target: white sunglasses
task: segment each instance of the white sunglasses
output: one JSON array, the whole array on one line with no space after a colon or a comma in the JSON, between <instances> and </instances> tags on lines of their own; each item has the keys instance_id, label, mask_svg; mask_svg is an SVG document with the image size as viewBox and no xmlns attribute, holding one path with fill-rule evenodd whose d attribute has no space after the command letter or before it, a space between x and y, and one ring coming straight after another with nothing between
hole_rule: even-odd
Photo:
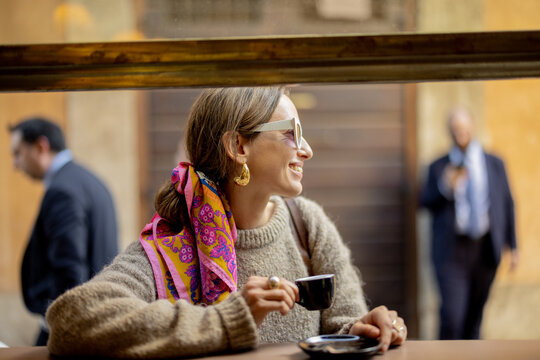
<instances>
[{"instance_id":1,"label":"white sunglasses","mask_svg":"<svg viewBox=\"0 0 540 360\"><path fill-rule=\"evenodd\" d=\"M288 130L293 129L294 134L294 138L297 149L300 149L302 140L302 129L301 125L299 121L296 117L292 117L294 118L278 121L265 123L258 126L252 131L256 132L260 132L282 130Z\"/></svg>"}]
</instances>

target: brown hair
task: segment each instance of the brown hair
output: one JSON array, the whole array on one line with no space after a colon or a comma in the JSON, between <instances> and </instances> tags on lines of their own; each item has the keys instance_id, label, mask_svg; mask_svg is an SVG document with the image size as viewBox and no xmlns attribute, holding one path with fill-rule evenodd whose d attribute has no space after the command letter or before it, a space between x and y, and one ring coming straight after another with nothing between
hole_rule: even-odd
<instances>
[{"instance_id":1,"label":"brown hair","mask_svg":"<svg viewBox=\"0 0 540 360\"><path fill-rule=\"evenodd\" d=\"M239 88L221 88L204 90L199 96L192 107L189 115L186 136L186 145L188 156L195 169L202 172L210 179L219 185L225 184L232 175L236 165L227 155L222 140L223 135L229 131L237 132L248 139L254 138L259 133L253 133L253 129L258 125L269 121L277 106L281 97L285 92L283 88L277 87L243 87ZM155 208L160 216L179 229L189 219L183 195L180 195L168 180L159 190L155 198Z\"/></svg>"}]
</instances>

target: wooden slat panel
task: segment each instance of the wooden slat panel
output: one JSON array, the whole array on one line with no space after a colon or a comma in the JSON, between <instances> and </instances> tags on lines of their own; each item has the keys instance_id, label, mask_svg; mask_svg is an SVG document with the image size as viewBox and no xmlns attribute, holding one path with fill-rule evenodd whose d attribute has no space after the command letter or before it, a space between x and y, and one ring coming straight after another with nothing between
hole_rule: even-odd
<instances>
[{"instance_id":1,"label":"wooden slat panel","mask_svg":"<svg viewBox=\"0 0 540 360\"><path fill-rule=\"evenodd\" d=\"M152 121L152 128L151 132L164 131L174 131L179 132L184 130L188 117L188 113L177 112L179 113L163 114L157 115L154 113Z\"/></svg>"},{"instance_id":2,"label":"wooden slat panel","mask_svg":"<svg viewBox=\"0 0 540 360\"><path fill-rule=\"evenodd\" d=\"M372 189L358 188L339 188L331 189L331 191L309 191L309 197L316 201L321 203L330 208L338 206L348 207L363 206L400 206L402 203L402 198L399 189L385 189L382 191L373 191Z\"/></svg>"},{"instance_id":3,"label":"wooden slat panel","mask_svg":"<svg viewBox=\"0 0 540 360\"><path fill-rule=\"evenodd\" d=\"M329 92L326 86L307 86L303 88L313 99L316 103L316 107L312 109L314 113L336 114L335 118L339 119L343 113L368 112L387 112L391 111L395 112L400 110L400 106L401 90L399 85L376 85L361 87L353 85L342 85L338 87L334 87L333 91ZM311 116L311 111L308 109L304 111Z\"/></svg>"},{"instance_id":4,"label":"wooden slat panel","mask_svg":"<svg viewBox=\"0 0 540 360\"><path fill-rule=\"evenodd\" d=\"M363 206L335 206L325 205L324 208L329 214L330 218L334 220L337 224L345 226L356 226L361 227L373 225L374 226L380 226L384 224L390 226L401 225L403 216L402 211L402 207L400 203L395 204L381 205L368 204Z\"/></svg>"},{"instance_id":5,"label":"wooden slat panel","mask_svg":"<svg viewBox=\"0 0 540 360\"><path fill-rule=\"evenodd\" d=\"M344 128L339 128L329 127L325 129L310 129L306 136L311 147L322 150L329 148L335 148L348 149L352 151L357 150L363 150L370 149L374 150L380 148L394 148L398 151L402 147L403 141L401 129L397 128L384 129L371 128L365 129L360 129L352 127Z\"/></svg>"},{"instance_id":6,"label":"wooden slat panel","mask_svg":"<svg viewBox=\"0 0 540 360\"><path fill-rule=\"evenodd\" d=\"M330 165L313 168L311 164L306 164L304 174L304 187L313 189L332 186L345 188L365 186L388 187L399 187L403 178L403 169L401 164L397 165L363 166L361 164L354 167L347 167L346 163L337 164Z\"/></svg>"},{"instance_id":7,"label":"wooden slat panel","mask_svg":"<svg viewBox=\"0 0 540 360\"><path fill-rule=\"evenodd\" d=\"M398 280L396 281L372 281L364 286L364 290L367 296L371 301L373 305L384 305L388 307L392 306L392 308L397 307L403 307L405 294L404 282ZM390 304L397 304L393 306Z\"/></svg>"},{"instance_id":8,"label":"wooden slat panel","mask_svg":"<svg viewBox=\"0 0 540 360\"><path fill-rule=\"evenodd\" d=\"M404 247L402 242L391 243L370 242L372 243L363 243L359 244L351 242L350 247L354 257L358 264L367 265L392 265L396 266L404 263L403 259Z\"/></svg>"},{"instance_id":9,"label":"wooden slat panel","mask_svg":"<svg viewBox=\"0 0 540 360\"><path fill-rule=\"evenodd\" d=\"M305 171L309 171L313 168L324 165L340 164L343 166L352 164L356 164L358 166L402 166L403 158L403 154L394 148L378 149L376 151L372 151L369 149L365 151L351 151L347 149L343 149L337 148L330 151L320 151L316 147L313 158L306 162Z\"/></svg>"},{"instance_id":10,"label":"wooden slat panel","mask_svg":"<svg viewBox=\"0 0 540 360\"><path fill-rule=\"evenodd\" d=\"M403 231L403 225L388 222L385 218L380 218L370 222L370 224L375 225L380 229L392 226L400 230L398 234L393 231L383 232L385 231L369 232L369 229L366 230L366 224L348 225L344 225L338 222L338 228L343 239L348 243L355 243L360 247L367 243L374 243L378 244L395 242L399 237Z\"/></svg>"},{"instance_id":11,"label":"wooden slat panel","mask_svg":"<svg viewBox=\"0 0 540 360\"><path fill-rule=\"evenodd\" d=\"M172 170L173 167L177 165L176 152L171 152L169 153L163 153L153 158L153 162L151 165L151 171L152 171L158 174L165 173L169 174ZM186 159L181 159L184 160Z\"/></svg>"},{"instance_id":12,"label":"wooden slat panel","mask_svg":"<svg viewBox=\"0 0 540 360\"><path fill-rule=\"evenodd\" d=\"M393 265L375 265L363 264L360 269L362 278L364 282L371 281L405 281L405 275L401 268Z\"/></svg>"},{"instance_id":13,"label":"wooden slat panel","mask_svg":"<svg viewBox=\"0 0 540 360\"><path fill-rule=\"evenodd\" d=\"M150 132L150 149L157 154L173 153L177 150L179 141L183 133L177 132Z\"/></svg>"},{"instance_id":14,"label":"wooden slat panel","mask_svg":"<svg viewBox=\"0 0 540 360\"><path fill-rule=\"evenodd\" d=\"M372 241L381 239L381 241L394 241L402 235L403 229L403 225L399 221L390 223L386 220L384 226L382 226L378 223L373 222L362 224L355 223L347 224L340 220L339 219L336 223L343 237L349 242L353 240L358 243L361 243L365 241ZM350 236L345 237L346 233Z\"/></svg>"},{"instance_id":15,"label":"wooden slat panel","mask_svg":"<svg viewBox=\"0 0 540 360\"><path fill-rule=\"evenodd\" d=\"M170 115L171 114L176 115L184 113L187 113L193 103L201 90L195 89L176 89L173 91L155 91L151 92L151 105L150 112L156 116Z\"/></svg>"},{"instance_id":16,"label":"wooden slat panel","mask_svg":"<svg viewBox=\"0 0 540 360\"><path fill-rule=\"evenodd\" d=\"M333 112L314 111L309 109L301 109L302 116L300 119L304 127L308 127L307 131L312 131L309 129L330 128L386 128L393 127L402 128L403 126L401 117L403 115L398 111L381 110L379 111L357 110L354 112L340 112L339 117L332 116Z\"/></svg>"}]
</instances>

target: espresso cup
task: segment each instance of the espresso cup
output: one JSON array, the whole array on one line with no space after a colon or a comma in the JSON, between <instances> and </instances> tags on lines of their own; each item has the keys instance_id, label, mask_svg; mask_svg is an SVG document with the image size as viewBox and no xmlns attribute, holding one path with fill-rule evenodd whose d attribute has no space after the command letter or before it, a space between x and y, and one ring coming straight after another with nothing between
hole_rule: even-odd
<instances>
[{"instance_id":1,"label":"espresso cup","mask_svg":"<svg viewBox=\"0 0 540 360\"><path fill-rule=\"evenodd\" d=\"M332 304L335 292L335 274L326 274L322 275L316 275L294 280L299 290L299 295L300 299L296 302L308 310L321 310L329 308Z\"/></svg>"}]
</instances>

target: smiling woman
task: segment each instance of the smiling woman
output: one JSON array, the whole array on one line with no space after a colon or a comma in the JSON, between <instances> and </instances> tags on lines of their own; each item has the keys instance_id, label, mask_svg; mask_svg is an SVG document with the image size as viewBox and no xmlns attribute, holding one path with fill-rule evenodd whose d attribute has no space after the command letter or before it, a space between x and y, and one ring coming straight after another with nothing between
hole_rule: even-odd
<instances>
[{"instance_id":1,"label":"smiling woman","mask_svg":"<svg viewBox=\"0 0 540 360\"><path fill-rule=\"evenodd\" d=\"M456 6L455 1L371 1L371 19L343 22L334 17L336 13L319 12L312 1L297 2L307 8L284 6L279 0L261 1L202 2L198 1L152 2L152 11L144 11L144 1L78 2L84 4L96 26L65 26L55 29L52 19L58 1L19 0L0 4L0 40L1 44L82 43L73 45L0 46L0 92L31 92L29 94L1 94L2 126L23 114L45 112L66 124L70 139L76 150L111 183L122 207L122 232L126 239L134 239L133 229L139 228L138 209L147 214L151 206L138 205L138 192L142 199L154 191L152 176L171 170L167 146L175 149L180 130L171 120L173 114L184 117L182 105L195 97L186 91L175 97L162 91L146 94L131 92L100 92L58 93L41 91L143 88L322 82L388 82L499 79L539 76L538 31L525 31L538 28L538 1L526 0L517 3L466 1ZM305 131L309 133L309 122L318 124L309 137L318 154L310 163L317 175L331 172L314 161L324 161L334 169L341 163L347 164L345 176L336 177L340 187L316 199L335 207L337 196L345 199L362 198L361 206L342 210L344 222L360 225L349 232L351 241L366 237L366 229L381 217L388 221L378 229L371 242L358 244L357 262L366 261L367 286L392 284L396 292L370 291L372 300L401 297L407 299L408 323L414 327L416 314L416 284L414 215L407 215L406 230L393 230L394 213L415 214L416 131L421 162L432 156L442 144L431 140L439 118L450 101L468 99L495 129L492 137L500 151L509 152L516 160L513 167L526 199L517 213L534 214L537 201L530 200L535 188L527 179L522 154L528 154L535 143L535 132L495 126L519 117L520 123L534 127L535 112L526 99L539 93L534 82L507 82L473 83L419 84L416 99L407 95L415 91L398 92L361 87L360 97L368 100L362 117L342 112L341 121L328 109L309 118L301 113ZM2 262L2 288L17 298L17 273L22 244L12 242L14 229L27 229L33 217L26 209L39 198L39 188L10 175L0 191L0 197L11 204L0 213L7 226L3 248L8 249ZM147 38L191 38L195 41L107 43L121 33L144 32ZM387 33L405 28L410 31L439 32L435 34L361 36L356 33ZM405 120L402 134L381 113L400 119L415 118L417 110L419 125ZM525 219L520 232L532 243L537 230L531 220ZM353 135L356 148L325 154L330 143L340 143L349 147ZM156 159L147 161L146 140L160 133L159 142L151 148ZM401 253L390 266L386 256L376 263L367 248L386 255ZM377 202L373 200L374 189L392 183L393 188ZM407 211L388 209L388 201L405 198ZM406 142L398 155L388 152L389 139ZM2 326L4 340L23 331L15 326ZM211 39L206 36L272 35L276 37ZM305 176L305 181L320 188L324 176ZM20 312L9 311L2 319L12 318L11 324L20 323ZM29 344L33 334L24 335L9 344ZM515 32L479 33L455 33L456 31L511 30ZM143 126L138 121L147 112L158 115ZM532 334L533 326L506 334ZM343 159L353 156L361 163L352 167ZM529 276L539 271L525 271L518 276L531 283ZM241 19L234 27L218 14L226 12L228 20ZM395 110L401 98L413 105ZM349 220L353 208L364 221ZM390 108L371 107L383 98ZM4 161L0 172L9 175L9 161ZM400 233L399 241L389 240L388 232ZM497 335L507 325L489 327ZM428 325L418 335L431 338ZM16 309L18 303L10 302L1 309ZM354 183L353 196L342 185ZM344 96L336 96L334 103L343 105ZM510 312L514 307L501 303L500 308ZM358 103L357 98L345 97L348 103ZM352 129L342 126L348 116ZM408 20L418 18L416 30ZM277 9L268 16L263 12L270 8ZM399 273L400 281L386 269ZM383 127L389 137L380 138ZM374 144L376 139L384 139L384 144ZM289 36L302 33L316 36ZM405 160L402 169L396 160ZM382 251L390 246L397 251ZM496 288L503 295L509 291Z\"/></svg>"},{"instance_id":2,"label":"smiling woman","mask_svg":"<svg viewBox=\"0 0 540 360\"><path fill-rule=\"evenodd\" d=\"M272 126L285 120L299 129L298 112L282 88L243 88L205 89L194 103L189 116L186 135L188 162L182 162L173 169L171 177L157 193L155 205L157 212L141 232L140 241L133 242L109 267L87 283L64 294L50 306L46 318L50 328L49 350L55 355L92 355L137 358L192 356L220 351L235 351L256 347L259 342L281 343L331 333L359 335L379 340L383 353L392 345L401 345L407 337L407 328L398 313L383 306L368 310L359 278L351 261L350 252L333 224L318 204L298 195L302 192L302 165L314 155L308 142L302 137L298 148L290 131L276 129ZM309 261L314 274L334 274L337 279L332 307L312 312L294 305L300 297L298 287L292 280L306 277L308 272L290 226L291 219L282 197L294 197L308 232ZM249 181L236 181L244 166L250 172ZM396 322L402 331L391 331ZM259 132L261 125L273 131Z\"/></svg>"}]
</instances>

